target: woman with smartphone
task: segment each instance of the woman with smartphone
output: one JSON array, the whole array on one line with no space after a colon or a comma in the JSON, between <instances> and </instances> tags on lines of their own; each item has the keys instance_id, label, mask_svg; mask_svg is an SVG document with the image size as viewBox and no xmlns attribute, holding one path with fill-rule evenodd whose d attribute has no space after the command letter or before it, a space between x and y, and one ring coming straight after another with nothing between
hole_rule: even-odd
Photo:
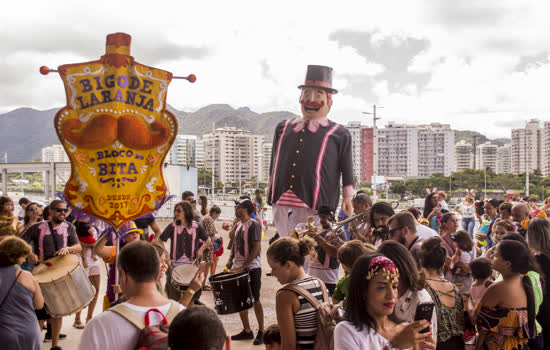
<instances>
[{"instance_id":1,"label":"woman with smartphone","mask_svg":"<svg viewBox=\"0 0 550 350\"><path fill-rule=\"evenodd\" d=\"M424 349L436 349L429 331L422 334L422 331L429 327L429 321L421 320L410 323L399 323L398 319L393 316L394 307L397 300L399 279L399 271L393 262L386 257L379 254L369 254L361 257L355 262L350 276L348 302L346 308L346 321L338 322L334 334L334 348L340 350L401 349L418 348L418 345L422 345Z\"/></svg>"},{"instance_id":2,"label":"woman with smartphone","mask_svg":"<svg viewBox=\"0 0 550 350\"><path fill-rule=\"evenodd\" d=\"M409 251L402 244L389 240L381 244L377 251L389 258L396 266L400 272L398 288L398 296L394 310L394 315L399 319L406 322L412 322L415 318L418 305L425 303L429 303L433 304L431 297L424 287L425 283L424 277L418 269L415 259ZM435 344L437 341L437 315L435 310L432 305L432 311L426 319L431 322L432 336Z\"/></svg>"}]
</instances>

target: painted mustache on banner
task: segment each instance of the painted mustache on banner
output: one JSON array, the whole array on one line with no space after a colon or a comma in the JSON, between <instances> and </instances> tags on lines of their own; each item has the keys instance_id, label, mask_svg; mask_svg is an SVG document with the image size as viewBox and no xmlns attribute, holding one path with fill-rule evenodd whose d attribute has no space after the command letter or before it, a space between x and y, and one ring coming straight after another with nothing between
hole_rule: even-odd
<instances>
[{"instance_id":1,"label":"painted mustache on banner","mask_svg":"<svg viewBox=\"0 0 550 350\"><path fill-rule=\"evenodd\" d=\"M148 149L162 145L169 139L170 135L169 127L163 123L155 121L149 125L145 122L133 116L127 115L122 116L117 119L113 116L105 114L101 114L92 119L83 129L81 120L75 119L70 119L63 123L62 128L62 133L67 140L79 148L93 149L105 147L113 143L117 139L124 145L131 148L143 150Z\"/></svg>"}]
</instances>

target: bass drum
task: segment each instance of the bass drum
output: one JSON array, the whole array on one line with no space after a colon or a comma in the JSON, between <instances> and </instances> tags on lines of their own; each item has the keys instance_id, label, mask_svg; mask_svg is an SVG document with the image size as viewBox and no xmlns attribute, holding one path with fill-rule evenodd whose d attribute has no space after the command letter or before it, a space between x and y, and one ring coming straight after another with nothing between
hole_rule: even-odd
<instances>
[{"instance_id":1,"label":"bass drum","mask_svg":"<svg viewBox=\"0 0 550 350\"><path fill-rule=\"evenodd\" d=\"M250 285L249 280L250 279L248 270L236 273L220 273L210 276L209 280L212 286L216 310L218 314L230 314L246 310L252 307L254 303L254 299Z\"/></svg>"},{"instance_id":2,"label":"bass drum","mask_svg":"<svg viewBox=\"0 0 550 350\"><path fill-rule=\"evenodd\" d=\"M184 263L173 267L172 271L171 280L172 285L178 290L184 292L188 287L191 281L195 275L198 270L197 264L193 263Z\"/></svg>"},{"instance_id":3,"label":"bass drum","mask_svg":"<svg viewBox=\"0 0 550 350\"><path fill-rule=\"evenodd\" d=\"M81 256L74 254L66 254L68 255L54 257L37 266L32 273L39 284L44 298L46 310L53 316L58 317L66 316L77 312L88 306L95 296L96 291L89 279L86 271L82 265Z\"/></svg>"}]
</instances>

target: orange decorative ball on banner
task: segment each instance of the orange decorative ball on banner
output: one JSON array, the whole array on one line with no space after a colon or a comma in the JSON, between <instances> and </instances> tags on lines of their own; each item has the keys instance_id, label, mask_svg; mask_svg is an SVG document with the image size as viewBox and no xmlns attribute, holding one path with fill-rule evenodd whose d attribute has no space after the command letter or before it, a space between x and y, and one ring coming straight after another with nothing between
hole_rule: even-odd
<instances>
[{"instance_id":1,"label":"orange decorative ball on banner","mask_svg":"<svg viewBox=\"0 0 550 350\"><path fill-rule=\"evenodd\" d=\"M64 191L65 198L74 206L110 224L117 230L124 223L159 208L167 193L167 188L162 171L163 162L177 134L177 120L173 114L166 110L167 89L173 77L172 73L138 63L130 54L131 36L123 32L107 35L106 52L99 60L89 62L63 65L57 68L65 86L67 105L56 114L54 123L57 134L70 159L72 171ZM44 66L39 69L43 75L54 71Z\"/></svg>"}]
</instances>

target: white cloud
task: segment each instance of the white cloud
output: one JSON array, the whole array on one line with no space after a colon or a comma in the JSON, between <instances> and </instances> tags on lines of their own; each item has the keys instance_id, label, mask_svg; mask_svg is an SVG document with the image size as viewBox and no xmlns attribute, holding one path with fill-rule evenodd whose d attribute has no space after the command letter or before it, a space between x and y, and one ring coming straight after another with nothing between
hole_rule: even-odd
<instances>
[{"instance_id":1,"label":"white cloud","mask_svg":"<svg viewBox=\"0 0 550 350\"><path fill-rule=\"evenodd\" d=\"M227 103L235 107L248 106L259 113L278 109L299 113L297 86L303 81L307 64L324 64L334 67L334 86L341 91L336 97L331 117L340 122L369 118L361 114L375 103L386 107L380 111L382 125L390 120L410 123L440 121L451 123L457 129L474 129L493 137L510 137L510 125L534 117L548 120L550 105L546 92L550 74L548 59L541 59L550 45L548 18L550 2L485 1L473 3L465 0L446 2L414 0L377 2L351 1L338 3L333 1L299 2L286 0L270 3L254 1L214 1L204 2L96 1L92 3L57 1L22 1L5 3L0 18L0 63L3 73L0 82L0 113L22 106L46 109L62 105L65 99L61 80L55 76L40 76L37 71L40 65L55 66L96 59L103 55L106 34L119 31L133 35L132 52L137 61L171 71L177 75L197 74L198 82L173 81L168 92L168 104L189 111L214 103ZM404 43L417 41L421 50L414 50L403 76L392 70L391 60L375 60L350 45L339 45L330 35L336 32L374 33L373 43L392 42L397 56ZM521 62L529 62L530 58L538 64L525 66L524 73L515 70Z\"/></svg>"}]
</instances>

